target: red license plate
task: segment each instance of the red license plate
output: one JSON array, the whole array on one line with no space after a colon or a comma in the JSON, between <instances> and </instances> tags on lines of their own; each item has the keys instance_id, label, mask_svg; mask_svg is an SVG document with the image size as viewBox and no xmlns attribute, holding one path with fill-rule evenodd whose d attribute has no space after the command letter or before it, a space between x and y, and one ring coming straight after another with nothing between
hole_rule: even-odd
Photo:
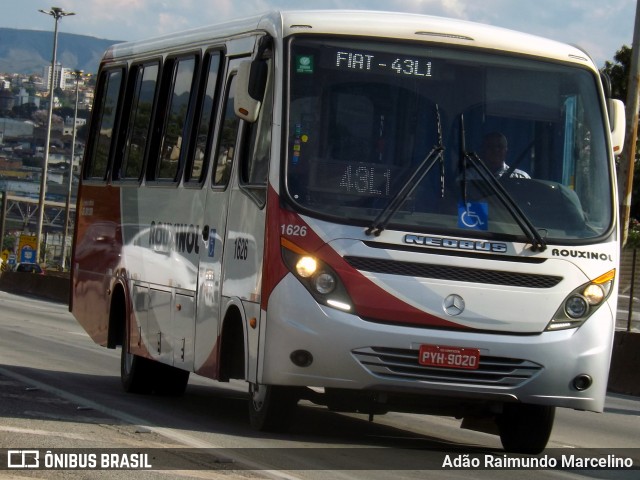
<instances>
[{"instance_id":1,"label":"red license plate","mask_svg":"<svg viewBox=\"0 0 640 480\"><path fill-rule=\"evenodd\" d=\"M448 368L463 369L478 369L480 361L480 349L454 347L450 346L426 345L421 345L419 352L419 363L422 365Z\"/></svg>"}]
</instances>

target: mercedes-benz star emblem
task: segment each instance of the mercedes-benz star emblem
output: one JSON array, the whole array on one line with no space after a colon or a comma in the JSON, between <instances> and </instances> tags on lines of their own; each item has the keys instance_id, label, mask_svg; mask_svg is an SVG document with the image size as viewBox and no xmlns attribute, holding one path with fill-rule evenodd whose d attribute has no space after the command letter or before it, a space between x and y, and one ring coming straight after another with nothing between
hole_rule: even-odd
<instances>
[{"instance_id":1,"label":"mercedes-benz star emblem","mask_svg":"<svg viewBox=\"0 0 640 480\"><path fill-rule=\"evenodd\" d=\"M445 313L451 316L456 316L460 314L464 311L465 307L465 303L462 297L455 294L453 294L446 297L443 303L443 306Z\"/></svg>"}]
</instances>

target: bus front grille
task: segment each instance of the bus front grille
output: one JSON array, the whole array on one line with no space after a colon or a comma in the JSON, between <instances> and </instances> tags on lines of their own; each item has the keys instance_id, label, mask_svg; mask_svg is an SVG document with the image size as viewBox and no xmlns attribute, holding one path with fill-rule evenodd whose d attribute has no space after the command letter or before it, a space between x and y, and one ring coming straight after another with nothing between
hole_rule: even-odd
<instances>
[{"instance_id":1,"label":"bus front grille","mask_svg":"<svg viewBox=\"0 0 640 480\"><path fill-rule=\"evenodd\" d=\"M481 386L506 387L516 387L533 377L544 368L540 365L527 360L499 357L481 356L478 369L471 370L422 366L418 361L419 351L410 349L397 349L381 347L366 347L353 350L353 354L360 364L373 375L395 380Z\"/></svg>"},{"instance_id":2,"label":"bus front grille","mask_svg":"<svg viewBox=\"0 0 640 480\"><path fill-rule=\"evenodd\" d=\"M440 265L361 257L346 256L345 260L353 267L361 271L377 273L447 280L485 284L516 286L530 288L552 288L563 280L561 276L491 270L445 265Z\"/></svg>"}]
</instances>

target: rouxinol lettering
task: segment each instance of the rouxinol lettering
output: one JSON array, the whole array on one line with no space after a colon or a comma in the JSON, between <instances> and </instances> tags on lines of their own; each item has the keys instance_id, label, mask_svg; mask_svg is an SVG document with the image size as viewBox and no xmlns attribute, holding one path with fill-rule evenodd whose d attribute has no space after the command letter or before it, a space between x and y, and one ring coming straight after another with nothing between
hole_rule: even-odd
<instances>
[{"instance_id":1,"label":"rouxinol lettering","mask_svg":"<svg viewBox=\"0 0 640 480\"><path fill-rule=\"evenodd\" d=\"M155 250L169 251L172 250L181 253L192 253L199 254L199 244L198 240L200 233L200 229L199 225L187 224L174 224L163 222L158 222L152 221L150 226L149 235L149 247Z\"/></svg>"},{"instance_id":2,"label":"rouxinol lettering","mask_svg":"<svg viewBox=\"0 0 640 480\"><path fill-rule=\"evenodd\" d=\"M567 257L583 259L596 260L612 262L613 260L612 255L605 253L592 252L569 249L552 249L552 256L561 257Z\"/></svg>"}]
</instances>

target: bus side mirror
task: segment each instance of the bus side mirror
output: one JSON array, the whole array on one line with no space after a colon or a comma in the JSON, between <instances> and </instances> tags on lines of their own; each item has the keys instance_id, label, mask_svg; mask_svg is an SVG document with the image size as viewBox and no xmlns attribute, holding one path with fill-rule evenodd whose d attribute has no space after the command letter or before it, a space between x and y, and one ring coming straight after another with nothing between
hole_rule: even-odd
<instances>
[{"instance_id":1,"label":"bus side mirror","mask_svg":"<svg viewBox=\"0 0 640 480\"><path fill-rule=\"evenodd\" d=\"M253 123L257 120L264 96L268 74L268 65L266 61L260 60L251 61L247 60L242 62L238 68L236 83L236 89L234 101L235 114L248 122Z\"/></svg>"},{"instance_id":2,"label":"bus side mirror","mask_svg":"<svg viewBox=\"0 0 640 480\"><path fill-rule=\"evenodd\" d=\"M625 106L621 100L613 99L608 99L608 106L611 131L611 141L614 155L619 155L622 153L624 144L626 129Z\"/></svg>"}]
</instances>

